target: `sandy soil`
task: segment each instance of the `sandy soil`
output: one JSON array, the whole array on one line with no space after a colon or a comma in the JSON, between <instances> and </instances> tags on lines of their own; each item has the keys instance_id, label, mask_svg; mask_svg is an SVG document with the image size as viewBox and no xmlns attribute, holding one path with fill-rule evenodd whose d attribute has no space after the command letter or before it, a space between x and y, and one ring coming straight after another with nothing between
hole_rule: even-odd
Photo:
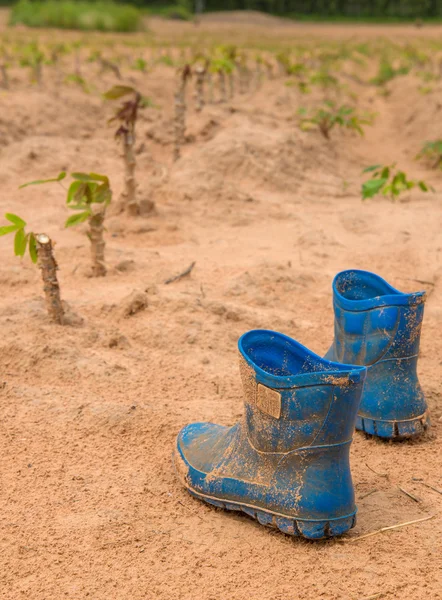
<instances>
[{"instance_id":1,"label":"sandy soil","mask_svg":"<svg viewBox=\"0 0 442 600\"><path fill-rule=\"evenodd\" d=\"M163 66L145 76L129 69L123 59L121 66L126 81L137 85L161 107L143 110L138 129L138 169L141 195L156 202L157 214L147 219L109 218L106 242L109 272L105 280L85 277L90 252L83 229L63 230L67 210L62 189L57 186L16 189L23 181L52 176L62 169L105 172L111 176L116 199L122 190L123 164L106 121L112 109L98 95L115 82L111 73L99 77L96 64L82 64L86 79L95 83L97 93L86 94L73 84L57 86L55 73L46 68L43 90L29 83L25 69L11 69L11 90L0 94L0 210L19 213L34 231L46 231L55 241L63 298L84 321L80 327L58 327L47 322L39 271L28 260L14 259L10 239L0 238L1 406L0 433L0 598L126 600L289 600L392 598L420 600L442 598L442 496L414 478L441 489L442 242L441 175L413 159L423 142L440 134L442 84L429 95L419 94L414 76L394 80L389 97L379 96L374 88L352 83L360 108L378 112L374 127L367 128L365 139L337 131L328 143L316 132L300 132L295 116L298 107L311 102L277 79L224 105L210 105L198 116L191 107L188 122L189 141L178 164L171 163L173 71ZM240 515L215 510L191 498L176 480L170 461L175 435L186 422L207 420L232 425L243 412L236 349L237 338L251 327L281 330L321 354L330 346L333 330L331 279L338 270L352 267L373 270L404 291L428 290L419 373L432 412L433 428L422 440L392 444L355 434L351 461L359 510L358 525L344 540L391 525L434 515L431 520L355 542L335 540L313 543L287 537ZM397 162L413 177L423 177L437 188L436 194L411 193L404 202L360 201L361 169L369 164ZM144 294L148 307L128 318L124 314L132 291ZM152 23L151 36L175 36L179 26L187 36L189 25ZM185 269L193 260L197 263L190 276L167 286L163 281ZM108 55L140 56L140 49L113 45ZM286 35L286 26L265 31L275 41ZM347 35L348 28L326 28L333 40ZM309 25L304 30L324 39L324 28ZM63 62L64 73L73 72L71 56ZM408 39L427 34L409 27ZM419 498L417 503L399 490L399 486ZM262 30L258 24L252 34L259 40ZM243 42L244 30L236 28L237 39ZM396 27L379 33L395 35Z\"/></svg>"}]
</instances>

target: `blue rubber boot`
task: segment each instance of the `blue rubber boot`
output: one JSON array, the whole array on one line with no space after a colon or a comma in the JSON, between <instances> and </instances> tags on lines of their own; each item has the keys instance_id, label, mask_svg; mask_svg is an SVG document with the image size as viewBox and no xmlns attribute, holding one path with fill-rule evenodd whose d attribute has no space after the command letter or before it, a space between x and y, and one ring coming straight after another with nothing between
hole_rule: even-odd
<instances>
[{"instance_id":1,"label":"blue rubber boot","mask_svg":"<svg viewBox=\"0 0 442 600\"><path fill-rule=\"evenodd\" d=\"M416 371L425 299L425 292L406 294L395 289L379 276L369 272L354 270L340 272L334 279L333 286L335 321L335 337L326 359L367 366L367 374L356 424L357 429L382 438L399 439L417 436L430 426L430 421L426 403Z\"/></svg>"},{"instance_id":2,"label":"blue rubber boot","mask_svg":"<svg viewBox=\"0 0 442 600\"><path fill-rule=\"evenodd\" d=\"M178 436L173 459L177 474L192 495L220 508L245 512L264 525L275 526L285 533L315 539L340 535L355 525L356 510L349 461L349 451L366 370L362 367L332 363L314 354L292 339L277 332L256 330L247 333L239 339L240 368L245 400L244 418L232 428L205 422L185 426Z\"/></svg>"}]
</instances>

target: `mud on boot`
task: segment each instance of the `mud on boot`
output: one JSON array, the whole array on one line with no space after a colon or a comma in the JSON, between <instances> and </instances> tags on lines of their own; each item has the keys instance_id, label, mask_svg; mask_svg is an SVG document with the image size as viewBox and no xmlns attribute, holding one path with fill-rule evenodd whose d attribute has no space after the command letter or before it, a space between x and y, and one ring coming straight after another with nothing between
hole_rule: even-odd
<instances>
[{"instance_id":1,"label":"mud on boot","mask_svg":"<svg viewBox=\"0 0 442 600\"><path fill-rule=\"evenodd\" d=\"M185 426L178 436L174 456L175 469L180 479L192 495L218 507L243 512L257 519L261 524L275 526L285 533L315 539L340 535L355 525L356 509L349 462L349 451L366 370L364 367L333 363L316 355L291 338L276 332L258 330L245 333L239 340L240 369L244 392L245 412L243 419L231 428L206 422Z\"/></svg>"},{"instance_id":2,"label":"mud on boot","mask_svg":"<svg viewBox=\"0 0 442 600\"><path fill-rule=\"evenodd\" d=\"M399 439L420 435L430 424L428 409L416 372L425 299L425 292L406 294L395 289L379 276L365 271L349 270L338 273L333 282L333 290L335 321L335 335L333 344L326 356L326 359L367 366L367 373L356 424L357 429L382 438Z\"/></svg>"}]
</instances>

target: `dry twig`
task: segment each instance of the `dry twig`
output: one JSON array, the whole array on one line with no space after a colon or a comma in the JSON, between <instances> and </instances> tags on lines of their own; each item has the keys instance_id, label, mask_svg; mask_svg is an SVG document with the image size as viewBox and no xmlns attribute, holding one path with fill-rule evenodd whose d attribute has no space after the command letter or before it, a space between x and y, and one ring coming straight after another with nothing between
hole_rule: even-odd
<instances>
[{"instance_id":1,"label":"dry twig","mask_svg":"<svg viewBox=\"0 0 442 600\"><path fill-rule=\"evenodd\" d=\"M438 493L442 495L442 490L417 478L413 478L413 481L416 481L429 488Z\"/></svg>"},{"instance_id":2,"label":"dry twig","mask_svg":"<svg viewBox=\"0 0 442 600\"><path fill-rule=\"evenodd\" d=\"M186 270L179 274L168 279L163 283L168 284L169 284L179 280L185 277L190 274L194 267L197 261L193 261L189 267Z\"/></svg>"},{"instance_id":3,"label":"dry twig","mask_svg":"<svg viewBox=\"0 0 442 600\"><path fill-rule=\"evenodd\" d=\"M381 477L389 478L389 474L387 473L380 473L378 472L367 464L368 463L365 463L367 468L377 475Z\"/></svg>"},{"instance_id":4,"label":"dry twig","mask_svg":"<svg viewBox=\"0 0 442 600\"><path fill-rule=\"evenodd\" d=\"M387 531L401 528L410 525L418 523L429 520L435 517L435 514L419 519L398 524L382 528L373 532L368 533L354 538L349 538L337 540L338 541L346 543L353 543L384 532Z\"/></svg>"},{"instance_id":5,"label":"dry twig","mask_svg":"<svg viewBox=\"0 0 442 600\"><path fill-rule=\"evenodd\" d=\"M399 486L398 485L398 489L403 493L414 501L418 503L422 502L421 501L421 499L415 496L401 487Z\"/></svg>"}]
</instances>

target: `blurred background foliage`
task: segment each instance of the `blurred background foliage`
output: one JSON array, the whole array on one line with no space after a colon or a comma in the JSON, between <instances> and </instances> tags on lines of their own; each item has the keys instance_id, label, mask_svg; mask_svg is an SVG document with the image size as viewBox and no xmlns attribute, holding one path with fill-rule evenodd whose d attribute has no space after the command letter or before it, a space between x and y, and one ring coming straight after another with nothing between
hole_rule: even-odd
<instances>
[{"instance_id":1,"label":"blurred background foliage","mask_svg":"<svg viewBox=\"0 0 442 600\"><path fill-rule=\"evenodd\" d=\"M331 20L335 19L368 20L388 20L435 19L442 18L442 0L178 0L174 1L166 0L123 0L127 3L134 5L151 13L178 18L185 18L196 12L202 12L241 10L253 10L297 18ZM14 0L0 0L0 5L9 5L14 4ZM65 0L51 0L55 5L58 1L61 5ZM28 0L29 4L40 2L42 0ZM95 4L94 0L90 0L86 3Z\"/></svg>"}]
</instances>

